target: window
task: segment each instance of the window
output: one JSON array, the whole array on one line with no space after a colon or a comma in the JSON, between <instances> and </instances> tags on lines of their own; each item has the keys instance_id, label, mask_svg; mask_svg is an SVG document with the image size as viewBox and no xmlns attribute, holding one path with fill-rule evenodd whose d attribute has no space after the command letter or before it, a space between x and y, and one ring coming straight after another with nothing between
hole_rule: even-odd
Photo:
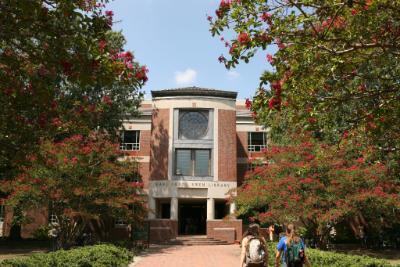
<instances>
[{"instance_id":1,"label":"window","mask_svg":"<svg viewBox=\"0 0 400 267\"><path fill-rule=\"evenodd\" d=\"M194 140L200 139L207 135L208 129L209 119L209 115L208 111L180 111L179 116L179 139L183 139L183 138L187 139Z\"/></svg>"},{"instance_id":2,"label":"window","mask_svg":"<svg viewBox=\"0 0 400 267\"><path fill-rule=\"evenodd\" d=\"M130 151L140 150L140 142L139 144L140 136L140 131L136 130L126 130L122 132L121 139L121 143L120 148L121 150Z\"/></svg>"},{"instance_id":3,"label":"window","mask_svg":"<svg viewBox=\"0 0 400 267\"><path fill-rule=\"evenodd\" d=\"M176 165L175 174L182 176L200 176L202 177L207 176L211 176L210 167L210 160L211 150L207 149L176 149Z\"/></svg>"},{"instance_id":4,"label":"window","mask_svg":"<svg viewBox=\"0 0 400 267\"><path fill-rule=\"evenodd\" d=\"M259 152L263 150L266 147L267 137L265 132L249 132L248 135L248 151L251 152Z\"/></svg>"},{"instance_id":5,"label":"window","mask_svg":"<svg viewBox=\"0 0 400 267\"><path fill-rule=\"evenodd\" d=\"M0 204L0 223L3 223L4 221L5 213L5 209L4 205Z\"/></svg>"},{"instance_id":6,"label":"window","mask_svg":"<svg viewBox=\"0 0 400 267\"><path fill-rule=\"evenodd\" d=\"M54 203L52 202L50 202L49 209L49 216L48 221L49 219L49 224L55 225L53 224L58 224L58 219L55 213L54 212Z\"/></svg>"},{"instance_id":7,"label":"window","mask_svg":"<svg viewBox=\"0 0 400 267\"><path fill-rule=\"evenodd\" d=\"M115 227L123 227L127 225L127 223L121 218L119 218L115 220Z\"/></svg>"}]
</instances>

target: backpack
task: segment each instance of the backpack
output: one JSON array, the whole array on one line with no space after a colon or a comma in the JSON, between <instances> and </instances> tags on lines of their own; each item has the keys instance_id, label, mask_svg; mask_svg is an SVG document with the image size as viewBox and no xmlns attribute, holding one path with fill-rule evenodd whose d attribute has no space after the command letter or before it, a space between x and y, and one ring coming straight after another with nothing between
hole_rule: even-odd
<instances>
[{"instance_id":1,"label":"backpack","mask_svg":"<svg viewBox=\"0 0 400 267\"><path fill-rule=\"evenodd\" d=\"M264 262L266 251L263 243L260 238L252 236L248 240L246 248L246 263L249 264L259 264Z\"/></svg>"},{"instance_id":2,"label":"backpack","mask_svg":"<svg viewBox=\"0 0 400 267\"><path fill-rule=\"evenodd\" d=\"M287 244L286 259L286 260L288 267L292 267L303 266L304 254L304 249L301 241L298 242L292 242L289 244Z\"/></svg>"}]
</instances>

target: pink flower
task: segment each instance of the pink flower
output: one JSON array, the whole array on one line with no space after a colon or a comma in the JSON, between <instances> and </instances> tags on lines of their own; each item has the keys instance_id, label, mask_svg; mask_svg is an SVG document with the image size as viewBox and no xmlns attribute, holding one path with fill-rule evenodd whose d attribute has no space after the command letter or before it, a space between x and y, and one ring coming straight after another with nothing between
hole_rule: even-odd
<instances>
[{"instance_id":1,"label":"pink flower","mask_svg":"<svg viewBox=\"0 0 400 267\"><path fill-rule=\"evenodd\" d=\"M271 54L267 54L266 56L267 60L270 64L273 64L274 63L274 59L272 55Z\"/></svg>"},{"instance_id":2,"label":"pink flower","mask_svg":"<svg viewBox=\"0 0 400 267\"><path fill-rule=\"evenodd\" d=\"M247 98L245 102L246 108L249 109L251 108L252 104L251 100Z\"/></svg>"},{"instance_id":3,"label":"pink flower","mask_svg":"<svg viewBox=\"0 0 400 267\"><path fill-rule=\"evenodd\" d=\"M113 17L114 14L113 11L107 10L106 12L105 10L105 15L108 17Z\"/></svg>"},{"instance_id":4,"label":"pink flower","mask_svg":"<svg viewBox=\"0 0 400 267\"><path fill-rule=\"evenodd\" d=\"M261 15L261 19L264 21L269 21L271 18L271 14L270 14L266 12Z\"/></svg>"},{"instance_id":5,"label":"pink flower","mask_svg":"<svg viewBox=\"0 0 400 267\"><path fill-rule=\"evenodd\" d=\"M250 38L248 34L244 32L242 32L238 35L238 39L237 37L239 43L242 44L248 44L246 43L250 42Z\"/></svg>"}]
</instances>

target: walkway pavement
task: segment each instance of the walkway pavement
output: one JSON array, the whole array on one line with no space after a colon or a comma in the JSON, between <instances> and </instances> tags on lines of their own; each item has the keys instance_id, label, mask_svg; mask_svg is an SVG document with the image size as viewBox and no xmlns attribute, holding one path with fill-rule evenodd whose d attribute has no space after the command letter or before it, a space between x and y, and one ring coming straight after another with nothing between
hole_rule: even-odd
<instances>
[{"instance_id":1,"label":"walkway pavement","mask_svg":"<svg viewBox=\"0 0 400 267\"><path fill-rule=\"evenodd\" d=\"M239 245L203 245L201 246L158 246L152 247L145 253L135 258L134 262L128 267L226 267L239 266L240 250Z\"/></svg>"}]
</instances>

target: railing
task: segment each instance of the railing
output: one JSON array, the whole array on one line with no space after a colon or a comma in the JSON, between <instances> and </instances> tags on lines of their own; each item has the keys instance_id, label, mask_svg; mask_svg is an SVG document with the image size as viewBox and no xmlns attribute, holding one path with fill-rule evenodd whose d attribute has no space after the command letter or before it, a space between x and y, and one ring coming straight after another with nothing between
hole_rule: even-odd
<instances>
[{"instance_id":1,"label":"railing","mask_svg":"<svg viewBox=\"0 0 400 267\"><path fill-rule=\"evenodd\" d=\"M139 150L140 148L140 144L138 143L123 143L120 145L120 149L126 151L132 151Z\"/></svg>"},{"instance_id":2,"label":"railing","mask_svg":"<svg viewBox=\"0 0 400 267\"><path fill-rule=\"evenodd\" d=\"M248 151L251 152L259 152L263 151L266 147L266 145L248 145Z\"/></svg>"}]
</instances>

